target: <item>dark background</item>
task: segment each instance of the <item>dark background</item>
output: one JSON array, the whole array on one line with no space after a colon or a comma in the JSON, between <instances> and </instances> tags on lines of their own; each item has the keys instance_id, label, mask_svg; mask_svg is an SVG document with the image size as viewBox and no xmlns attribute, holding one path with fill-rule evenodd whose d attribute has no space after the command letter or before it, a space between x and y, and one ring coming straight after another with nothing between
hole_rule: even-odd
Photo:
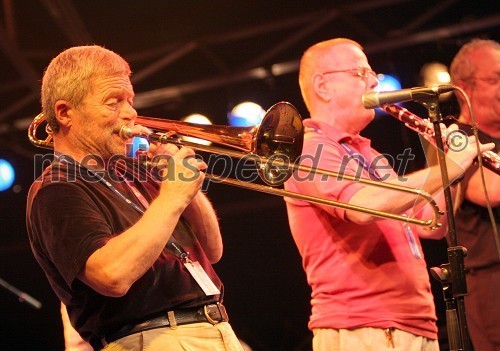
<instances>
[{"instance_id":1,"label":"dark background","mask_svg":"<svg viewBox=\"0 0 500 351\"><path fill-rule=\"evenodd\" d=\"M245 100L252 100L266 108L279 101L290 101L307 118L307 112L300 96L297 81L297 66L302 52L313 43L335 37L349 37L363 45L374 70L398 76L404 88L420 85L419 70L426 62L438 61L448 65L460 46L471 38L478 37L498 40L500 32L500 6L498 1L437 0L293 1L194 1L2 0L0 25L0 157L9 160L15 167L17 176L14 187L0 194L0 278L40 300L44 306L37 310L19 302L15 296L0 288L0 350L62 350L62 334L58 302L30 251L24 221L26 196L30 184L39 172L34 169L33 155L50 152L33 146L27 141L26 128L39 110L39 85L43 70L61 50L74 45L96 43L118 52L131 63L137 96L136 105L140 114L176 120L194 112L206 114L216 124L227 124L227 113L235 104ZM307 328L310 291L306 283L299 256L289 232L283 198L218 184L210 184L207 192L219 214L225 245L224 258L215 266L226 286L225 301L236 333L255 350L309 350L311 335ZM379 150L394 155L409 147L419 156L408 172L424 165L418 137L395 120L380 114L364 132ZM428 264L434 266L446 262L445 242L424 242ZM444 327L442 294L440 284L433 282L440 326ZM443 114L457 114L456 106L452 99L442 103ZM425 111L419 106L408 104L409 108L425 117ZM161 89L154 97L150 91Z\"/></svg>"}]
</instances>

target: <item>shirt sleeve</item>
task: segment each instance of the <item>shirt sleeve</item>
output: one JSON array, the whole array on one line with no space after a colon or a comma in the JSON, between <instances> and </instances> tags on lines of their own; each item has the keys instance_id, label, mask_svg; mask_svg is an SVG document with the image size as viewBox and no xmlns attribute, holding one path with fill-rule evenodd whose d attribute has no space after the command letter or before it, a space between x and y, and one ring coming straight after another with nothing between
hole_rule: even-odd
<instances>
[{"instance_id":1,"label":"shirt sleeve","mask_svg":"<svg viewBox=\"0 0 500 351\"><path fill-rule=\"evenodd\" d=\"M296 172L286 184L286 189L300 193L346 204L354 194L363 187L363 184L353 181L342 179L340 175L345 175L361 177L366 177L362 167L353 159L349 160L349 156L340 144L327 139L326 138L312 138L305 143L302 154L301 165L323 169L338 173L339 177L326 176L314 174L309 172ZM342 220L346 220L345 215L345 209L335 206L314 203L310 203L325 211L330 215ZM307 205L303 201L287 198L286 200L296 205Z\"/></svg>"},{"instance_id":2,"label":"shirt sleeve","mask_svg":"<svg viewBox=\"0 0 500 351\"><path fill-rule=\"evenodd\" d=\"M105 244L113 235L111 228L104 219L102 212L96 203L83 187L76 183L60 182L45 186L39 190L33 200L29 222L40 250L50 260L70 288L76 277L84 267L88 259L94 252Z\"/></svg>"}]
</instances>

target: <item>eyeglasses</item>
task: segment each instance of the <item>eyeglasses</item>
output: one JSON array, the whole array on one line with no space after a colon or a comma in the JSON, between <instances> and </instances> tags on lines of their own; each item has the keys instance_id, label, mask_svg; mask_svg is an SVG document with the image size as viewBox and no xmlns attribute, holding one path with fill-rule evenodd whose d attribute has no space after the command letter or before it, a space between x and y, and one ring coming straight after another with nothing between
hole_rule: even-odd
<instances>
[{"instance_id":1,"label":"eyeglasses","mask_svg":"<svg viewBox=\"0 0 500 351\"><path fill-rule=\"evenodd\" d=\"M371 77L378 81L377 74L372 70L368 68L364 67L357 67L357 68L343 70L329 71L321 73L324 75L328 74L341 73L350 73L354 76L356 76L360 77L364 79L369 79L367 78Z\"/></svg>"}]
</instances>

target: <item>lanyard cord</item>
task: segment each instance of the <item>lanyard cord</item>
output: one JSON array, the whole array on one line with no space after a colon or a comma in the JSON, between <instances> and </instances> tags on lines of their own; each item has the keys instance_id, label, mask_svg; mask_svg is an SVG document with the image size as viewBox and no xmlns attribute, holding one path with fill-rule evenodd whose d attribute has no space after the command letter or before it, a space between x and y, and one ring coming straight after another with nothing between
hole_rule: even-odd
<instances>
[{"instance_id":1,"label":"lanyard cord","mask_svg":"<svg viewBox=\"0 0 500 351\"><path fill-rule=\"evenodd\" d=\"M358 163L362 165L364 169L368 171L371 176L378 180L382 179L377 172L366 160L360 153L356 153L347 143L343 142L340 144L345 148L349 155L354 157ZM404 222L403 227L403 231L405 234L412 254L415 258L420 259L422 258L422 254L421 254L415 239L413 232L408 224ZM356 157L359 155L360 157Z\"/></svg>"},{"instance_id":2,"label":"lanyard cord","mask_svg":"<svg viewBox=\"0 0 500 351\"><path fill-rule=\"evenodd\" d=\"M371 164L369 164L365 157L361 154L357 152L352 148L345 142L341 142L340 144L342 145L349 155L355 159L371 176L377 180L382 180L382 179L378 173L375 168L373 168Z\"/></svg>"},{"instance_id":3,"label":"lanyard cord","mask_svg":"<svg viewBox=\"0 0 500 351\"><path fill-rule=\"evenodd\" d=\"M60 164L64 162L75 165L81 168L85 168L88 172L90 174L104 184L120 198L142 215L144 214L144 210L139 207L138 205L123 194L110 182L94 171L83 166L76 161L63 155L55 155L57 160L54 164ZM179 259L184 262L189 261L189 254L175 238L171 235L166 245L170 250L174 252ZM132 192L146 209L149 207L149 203L134 185L131 181L126 178L123 174L116 172L117 175L122 179Z\"/></svg>"}]
</instances>

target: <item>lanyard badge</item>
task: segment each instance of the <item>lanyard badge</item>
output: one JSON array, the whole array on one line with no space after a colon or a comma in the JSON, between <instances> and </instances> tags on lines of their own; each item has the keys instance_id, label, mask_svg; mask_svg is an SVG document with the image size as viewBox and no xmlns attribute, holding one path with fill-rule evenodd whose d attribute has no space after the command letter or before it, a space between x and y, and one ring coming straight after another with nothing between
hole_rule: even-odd
<instances>
[{"instance_id":1,"label":"lanyard badge","mask_svg":"<svg viewBox=\"0 0 500 351\"><path fill-rule=\"evenodd\" d=\"M193 261L189 258L189 254L176 240L172 235L167 244L167 245L177 256L182 262L190 274L204 292L206 296L216 295L221 294L219 290L212 281L198 261Z\"/></svg>"},{"instance_id":2,"label":"lanyard badge","mask_svg":"<svg viewBox=\"0 0 500 351\"><path fill-rule=\"evenodd\" d=\"M410 247L410 249L414 257L418 259L422 259L422 255L421 253L414 234L409 224L404 222L403 226L406 237Z\"/></svg>"}]
</instances>

